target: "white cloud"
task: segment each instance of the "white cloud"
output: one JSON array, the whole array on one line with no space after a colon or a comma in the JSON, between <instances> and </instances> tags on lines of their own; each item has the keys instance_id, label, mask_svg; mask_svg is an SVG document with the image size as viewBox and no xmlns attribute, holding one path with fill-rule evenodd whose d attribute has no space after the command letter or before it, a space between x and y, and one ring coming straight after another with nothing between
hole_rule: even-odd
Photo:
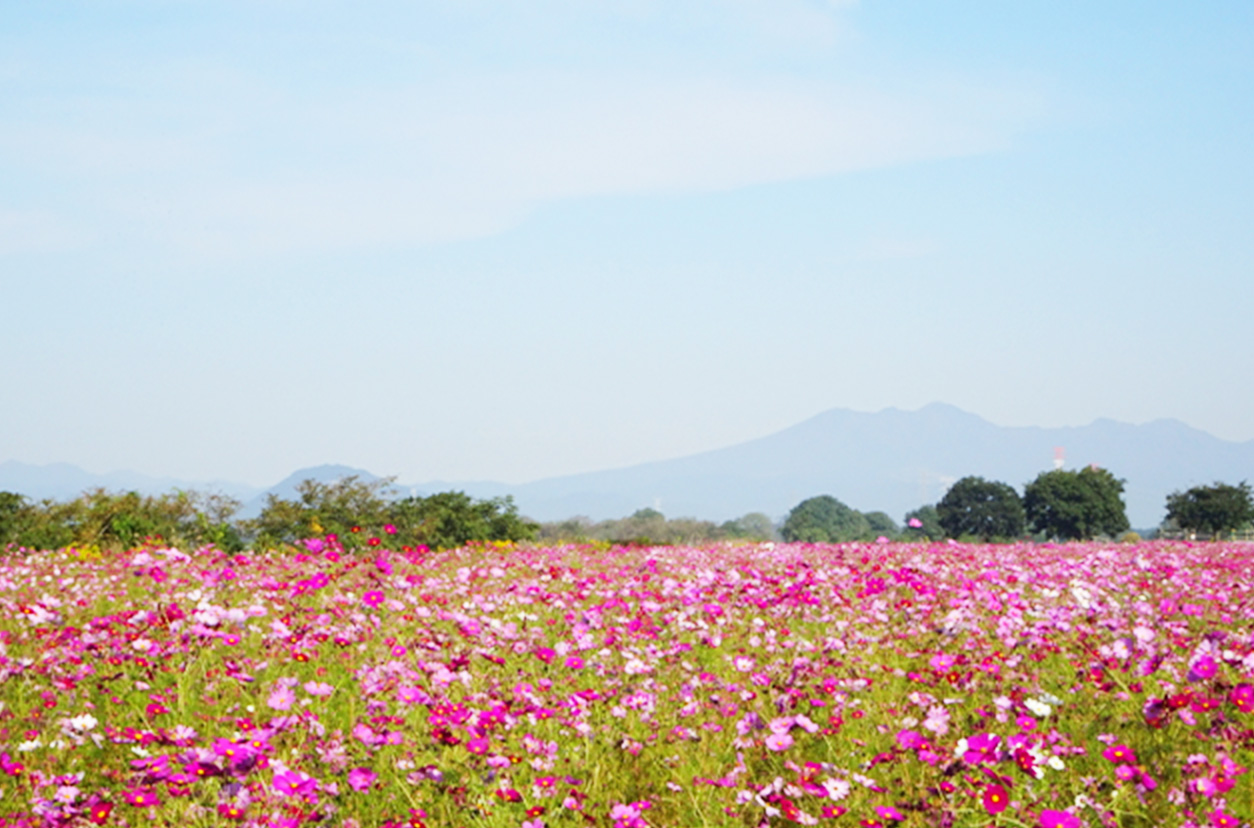
<instances>
[{"instance_id":1,"label":"white cloud","mask_svg":"<svg viewBox=\"0 0 1254 828\"><path fill-rule=\"evenodd\" d=\"M138 64L152 85L138 95L57 100L25 109L22 122L0 122L0 150L18 170L58 183L69 213L92 220L100 233L204 255L250 255L291 249L327 249L379 244L424 244L489 235L520 222L535 206L558 200L634 194L709 192L1002 149L1037 116L1029 99L977 84L841 82L754 66L621 68L534 64L492 74L478 66L301 88L260 66L218 65L203 53L155 65ZM664 18L682 42L703 26L780 43L793 39L838 37L848 3L811 0L700 0L678 6L658 0L615 0L609 15ZM510 14L542 17L567 8L588 17L607 13L570 0L515 7ZM128 82L137 83L140 69L131 67Z\"/></svg>"},{"instance_id":2,"label":"white cloud","mask_svg":"<svg viewBox=\"0 0 1254 828\"><path fill-rule=\"evenodd\" d=\"M916 95L771 79L747 83L725 78L579 78L535 75L426 86L310 107L292 104L258 117L254 127L219 144L202 135L186 135L186 165L170 169L181 150L140 137L128 152L126 140L79 135L59 150L82 165L95 161L111 180L125 167L134 171L133 181L108 199L117 213L195 250L246 253L295 247L324 248L380 243L413 244L473 237L498 232L544 202L595 196L713 191L989 151L1004 147L1032 115L991 95L935 90ZM271 160L253 155L257 140L270 147Z\"/></svg>"}]
</instances>

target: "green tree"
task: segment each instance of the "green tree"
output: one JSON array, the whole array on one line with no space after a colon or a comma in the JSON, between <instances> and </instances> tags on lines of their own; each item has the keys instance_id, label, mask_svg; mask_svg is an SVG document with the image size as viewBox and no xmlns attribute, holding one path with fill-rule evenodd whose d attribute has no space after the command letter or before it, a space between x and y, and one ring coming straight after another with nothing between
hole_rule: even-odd
<instances>
[{"instance_id":1,"label":"green tree","mask_svg":"<svg viewBox=\"0 0 1254 828\"><path fill-rule=\"evenodd\" d=\"M1184 492L1174 492L1166 498L1167 520L1187 531L1208 533L1214 535L1241 529L1254 522L1254 501L1249 484L1245 481L1235 486L1218 482L1210 486L1196 486Z\"/></svg>"},{"instance_id":2,"label":"green tree","mask_svg":"<svg viewBox=\"0 0 1254 828\"><path fill-rule=\"evenodd\" d=\"M1012 487L1005 483L986 480L977 476L967 476L956 482L937 505L937 512L941 525L950 537L972 536L985 540L1021 537L1025 531L1026 519L1022 502Z\"/></svg>"},{"instance_id":3,"label":"green tree","mask_svg":"<svg viewBox=\"0 0 1254 828\"><path fill-rule=\"evenodd\" d=\"M842 542L865 538L871 531L870 525L865 516L830 495L821 495L804 500L791 510L780 529L783 540L815 543Z\"/></svg>"},{"instance_id":4,"label":"green tree","mask_svg":"<svg viewBox=\"0 0 1254 828\"><path fill-rule=\"evenodd\" d=\"M905 515L903 522L905 526L903 536L910 540L940 540L946 537L945 531L940 522L939 515L935 506L928 504L913 510Z\"/></svg>"},{"instance_id":5,"label":"green tree","mask_svg":"<svg viewBox=\"0 0 1254 828\"><path fill-rule=\"evenodd\" d=\"M5 491L0 491L0 548L16 541L21 527L22 519L29 506L26 498L21 494Z\"/></svg>"},{"instance_id":6,"label":"green tree","mask_svg":"<svg viewBox=\"0 0 1254 828\"><path fill-rule=\"evenodd\" d=\"M863 514L869 525L869 536L874 537L885 536L889 538L895 538L900 534L900 529L892 518L886 513L882 511L874 511Z\"/></svg>"},{"instance_id":7,"label":"green tree","mask_svg":"<svg viewBox=\"0 0 1254 828\"><path fill-rule=\"evenodd\" d=\"M81 499L67 502L45 499L37 503L26 502L14 516L14 542L20 547L31 550L56 549L71 545L75 542L75 529L81 523L84 509Z\"/></svg>"},{"instance_id":8,"label":"green tree","mask_svg":"<svg viewBox=\"0 0 1254 828\"><path fill-rule=\"evenodd\" d=\"M774 540L778 535L773 522L768 515L760 512L753 512L723 523L719 528L719 534L728 538L762 541Z\"/></svg>"},{"instance_id":9,"label":"green tree","mask_svg":"<svg viewBox=\"0 0 1254 828\"><path fill-rule=\"evenodd\" d=\"M393 503L388 510L388 518L396 527L398 536L403 540L433 548L457 548L471 541L522 541L536 539L540 526L520 516L511 496L479 501L460 491L451 491L423 497L410 497Z\"/></svg>"},{"instance_id":10,"label":"green tree","mask_svg":"<svg viewBox=\"0 0 1254 828\"><path fill-rule=\"evenodd\" d=\"M1033 530L1049 536L1067 540L1090 539L1098 535L1114 537L1130 528L1123 499L1124 483L1107 470L1091 466L1078 471L1054 470L1043 472L1033 481L1025 486L1023 502L1025 512Z\"/></svg>"},{"instance_id":11,"label":"green tree","mask_svg":"<svg viewBox=\"0 0 1254 828\"><path fill-rule=\"evenodd\" d=\"M352 544L354 527L381 527L387 520L390 502L385 496L392 483L392 478L364 481L353 474L330 483L307 479L297 485L297 500L287 500L272 494L267 495L266 503L259 515L245 524L259 545L294 543L305 538L335 533L347 544Z\"/></svg>"}]
</instances>

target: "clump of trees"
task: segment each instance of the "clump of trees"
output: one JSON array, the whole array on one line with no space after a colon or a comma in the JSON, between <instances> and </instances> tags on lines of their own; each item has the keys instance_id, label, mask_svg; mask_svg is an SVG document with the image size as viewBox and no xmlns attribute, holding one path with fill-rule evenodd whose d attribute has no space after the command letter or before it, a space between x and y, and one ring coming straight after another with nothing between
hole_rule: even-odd
<instances>
[{"instance_id":1,"label":"clump of trees","mask_svg":"<svg viewBox=\"0 0 1254 828\"><path fill-rule=\"evenodd\" d=\"M831 495L821 495L804 500L791 510L780 528L780 533L785 540L815 543L831 543L872 540L880 536L896 537L900 531L896 523L884 512L863 513L850 507Z\"/></svg>"},{"instance_id":2,"label":"clump of trees","mask_svg":"<svg viewBox=\"0 0 1254 828\"><path fill-rule=\"evenodd\" d=\"M18 493L0 492L0 547L15 544L22 547L44 549L74 546L105 548L130 548L148 539L199 546L212 543L231 551L243 548L244 540L239 528L229 520L240 507L239 502L224 495L184 491L155 496L145 496L135 492L112 493L102 489L94 489L71 501L44 500L35 502Z\"/></svg>"},{"instance_id":3,"label":"clump of trees","mask_svg":"<svg viewBox=\"0 0 1254 828\"><path fill-rule=\"evenodd\" d=\"M596 541L645 545L677 545L730 540L767 541L779 539L779 535L770 517L762 513L751 513L720 524L688 517L668 518L661 512L652 508L643 508L626 517L595 522L586 517L577 517L561 521L541 524L539 538L545 541Z\"/></svg>"},{"instance_id":4,"label":"clump of trees","mask_svg":"<svg viewBox=\"0 0 1254 828\"><path fill-rule=\"evenodd\" d=\"M1254 498L1249 484L1244 481L1235 486L1218 482L1208 486L1197 486L1183 492L1174 492L1166 498L1166 525L1191 533L1203 533L1215 536L1248 528L1254 521Z\"/></svg>"},{"instance_id":5,"label":"clump of trees","mask_svg":"<svg viewBox=\"0 0 1254 828\"><path fill-rule=\"evenodd\" d=\"M989 481L977 476L968 476L957 481L946 493L936 507L940 524L950 538L972 537L985 541L1019 538L1024 534L1026 527L1026 516L1022 501L1011 485L998 481Z\"/></svg>"},{"instance_id":6,"label":"clump of trees","mask_svg":"<svg viewBox=\"0 0 1254 828\"><path fill-rule=\"evenodd\" d=\"M1025 487L1023 502L1025 511L1033 531L1049 537L1067 540L1087 540L1098 536L1115 537L1130 529L1123 498L1124 482L1105 469L1090 466L1078 471L1058 469L1042 473Z\"/></svg>"},{"instance_id":7,"label":"clump of trees","mask_svg":"<svg viewBox=\"0 0 1254 828\"><path fill-rule=\"evenodd\" d=\"M293 543L306 538L333 535L347 548L382 542L385 535L391 545L450 549L474 541L522 541L536 539L540 526L522 517L510 497L476 500L461 492L445 492L423 497L392 498L391 480L364 481L352 476L329 483L308 479L299 484L294 500L270 494L260 513L252 519L236 519L241 503L223 495L181 491L159 496L144 496L135 492L111 493L99 488L68 502L49 500L33 502L18 493L0 492L0 548L14 545L30 549L48 549L72 546L127 549L149 542L193 547L213 544L228 551Z\"/></svg>"},{"instance_id":8,"label":"clump of trees","mask_svg":"<svg viewBox=\"0 0 1254 828\"><path fill-rule=\"evenodd\" d=\"M392 499L392 478L365 481L351 475L331 483L307 480L298 485L295 501L269 495L259 516L243 522L257 545L264 546L333 534L347 548L381 541L385 534L392 545L435 548L455 548L472 541L524 541L536 539L540 525L521 516L511 496L478 501L463 492L455 491Z\"/></svg>"}]
</instances>

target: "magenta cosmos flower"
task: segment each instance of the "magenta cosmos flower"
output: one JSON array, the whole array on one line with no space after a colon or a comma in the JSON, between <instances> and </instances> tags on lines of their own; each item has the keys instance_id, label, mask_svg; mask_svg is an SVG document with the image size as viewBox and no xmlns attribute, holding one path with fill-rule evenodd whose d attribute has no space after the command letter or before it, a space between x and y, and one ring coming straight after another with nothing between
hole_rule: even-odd
<instances>
[{"instance_id":1,"label":"magenta cosmos flower","mask_svg":"<svg viewBox=\"0 0 1254 828\"><path fill-rule=\"evenodd\" d=\"M1217 664L1211 656L1207 655L1196 660L1192 665L1187 676L1188 680L1194 682L1208 680L1214 677L1217 672Z\"/></svg>"},{"instance_id":2,"label":"magenta cosmos flower","mask_svg":"<svg viewBox=\"0 0 1254 828\"><path fill-rule=\"evenodd\" d=\"M283 796L308 798L314 796L318 786L316 780L302 773L291 771L287 771L274 775L273 786L276 792Z\"/></svg>"},{"instance_id":3,"label":"magenta cosmos flower","mask_svg":"<svg viewBox=\"0 0 1254 828\"><path fill-rule=\"evenodd\" d=\"M989 814L997 814L1005 810L1008 805L1009 801L1008 795L1006 790L1001 784L990 784L985 788L982 799L984 807Z\"/></svg>"},{"instance_id":4,"label":"magenta cosmos flower","mask_svg":"<svg viewBox=\"0 0 1254 828\"><path fill-rule=\"evenodd\" d=\"M1254 685L1244 683L1237 686L1230 692L1229 701L1236 707L1243 712L1247 713L1254 712Z\"/></svg>"},{"instance_id":5,"label":"magenta cosmos flower","mask_svg":"<svg viewBox=\"0 0 1254 828\"><path fill-rule=\"evenodd\" d=\"M364 767L358 767L349 771L347 779L350 786L357 791L365 791L370 789L378 779L377 774L371 769Z\"/></svg>"},{"instance_id":6,"label":"magenta cosmos flower","mask_svg":"<svg viewBox=\"0 0 1254 828\"><path fill-rule=\"evenodd\" d=\"M1066 811L1050 809L1045 809L1040 812L1039 821L1041 828L1083 828L1083 824L1078 817Z\"/></svg>"},{"instance_id":7,"label":"magenta cosmos flower","mask_svg":"<svg viewBox=\"0 0 1254 828\"><path fill-rule=\"evenodd\" d=\"M1137 760L1135 754L1131 748L1125 745L1114 745L1107 748L1102 752L1102 756L1112 763L1119 764L1135 764Z\"/></svg>"}]
</instances>

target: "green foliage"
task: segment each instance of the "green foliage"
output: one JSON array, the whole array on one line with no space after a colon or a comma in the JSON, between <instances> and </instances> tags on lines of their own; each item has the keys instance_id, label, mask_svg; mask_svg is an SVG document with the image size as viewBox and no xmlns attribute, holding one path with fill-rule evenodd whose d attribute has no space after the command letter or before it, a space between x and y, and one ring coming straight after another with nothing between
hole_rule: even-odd
<instances>
[{"instance_id":1,"label":"green foliage","mask_svg":"<svg viewBox=\"0 0 1254 828\"><path fill-rule=\"evenodd\" d=\"M1033 530L1051 537L1067 540L1087 540L1100 535L1114 537L1128 529L1129 525L1123 500L1124 483L1106 469L1087 467L1079 471L1055 470L1043 472L1032 482L1026 485L1023 503L1025 512Z\"/></svg>"},{"instance_id":2,"label":"green foliage","mask_svg":"<svg viewBox=\"0 0 1254 828\"><path fill-rule=\"evenodd\" d=\"M28 507L27 499L21 494L5 491L0 491L0 548L15 541L19 531L23 514Z\"/></svg>"},{"instance_id":3,"label":"green foliage","mask_svg":"<svg viewBox=\"0 0 1254 828\"><path fill-rule=\"evenodd\" d=\"M939 514L935 506L928 504L920 507L907 513L904 517L905 528L903 532L903 538L907 540L943 540L946 536L945 531L940 522ZM919 526L913 526L911 522L917 522Z\"/></svg>"},{"instance_id":4,"label":"green foliage","mask_svg":"<svg viewBox=\"0 0 1254 828\"><path fill-rule=\"evenodd\" d=\"M222 495L179 491L155 497L132 492L117 493L95 488L68 502L46 500L32 504L20 495L0 492L0 543L14 543L27 549L54 549L72 545L119 549L129 549L149 541L194 546L216 543L228 551L242 548L239 533L229 520L239 506L238 502Z\"/></svg>"},{"instance_id":5,"label":"green foliage","mask_svg":"<svg viewBox=\"0 0 1254 828\"><path fill-rule=\"evenodd\" d=\"M351 544L354 534L353 527L379 527L388 521L390 504L384 494L392 483L392 478L364 481L353 475L328 483L307 479L297 485L297 499L292 502L270 493L259 516L246 522L246 527L253 535L257 544L270 545L293 543L305 538L335 533L347 544Z\"/></svg>"},{"instance_id":6,"label":"green foliage","mask_svg":"<svg viewBox=\"0 0 1254 828\"><path fill-rule=\"evenodd\" d=\"M877 537L884 536L892 539L899 535L900 529L892 518L886 513L881 511L863 513L869 525L870 535Z\"/></svg>"},{"instance_id":7,"label":"green foliage","mask_svg":"<svg viewBox=\"0 0 1254 828\"><path fill-rule=\"evenodd\" d=\"M787 541L797 541L814 543L843 542L867 538L871 531L871 525L865 516L830 495L822 495L804 500L791 510L780 530L782 537Z\"/></svg>"},{"instance_id":8,"label":"green foliage","mask_svg":"<svg viewBox=\"0 0 1254 828\"><path fill-rule=\"evenodd\" d=\"M759 512L753 512L723 523L719 528L719 534L726 538L759 541L765 541L776 540L779 536L773 521L766 514Z\"/></svg>"},{"instance_id":9,"label":"green foliage","mask_svg":"<svg viewBox=\"0 0 1254 828\"><path fill-rule=\"evenodd\" d=\"M977 476L967 476L956 482L936 506L940 524L948 535L955 538L969 536L986 540L1016 538L1023 536L1026 526L1026 516L1022 502L1012 487L1003 482L989 481Z\"/></svg>"},{"instance_id":10,"label":"green foliage","mask_svg":"<svg viewBox=\"0 0 1254 828\"><path fill-rule=\"evenodd\" d=\"M475 500L463 492L443 492L424 497L410 497L396 502L387 509L388 522L394 524L399 539L434 548L458 548L471 541L517 541L535 540L539 531L539 524L521 518L511 496L480 501Z\"/></svg>"},{"instance_id":11,"label":"green foliage","mask_svg":"<svg viewBox=\"0 0 1254 828\"><path fill-rule=\"evenodd\" d=\"M770 517L757 511L720 524L688 517L668 518L653 508L644 508L625 518L594 522L584 515L561 521L541 524L538 538L545 541L593 541L638 545L670 545L731 540L769 541L779 539Z\"/></svg>"},{"instance_id":12,"label":"green foliage","mask_svg":"<svg viewBox=\"0 0 1254 828\"><path fill-rule=\"evenodd\" d=\"M1210 486L1196 486L1184 492L1174 492L1166 498L1167 520L1184 530L1215 535L1240 529L1254 522L1254 500L1249 483L1243 482L1235 486L1218 482Z\"/></svg>"}]
</instances>

